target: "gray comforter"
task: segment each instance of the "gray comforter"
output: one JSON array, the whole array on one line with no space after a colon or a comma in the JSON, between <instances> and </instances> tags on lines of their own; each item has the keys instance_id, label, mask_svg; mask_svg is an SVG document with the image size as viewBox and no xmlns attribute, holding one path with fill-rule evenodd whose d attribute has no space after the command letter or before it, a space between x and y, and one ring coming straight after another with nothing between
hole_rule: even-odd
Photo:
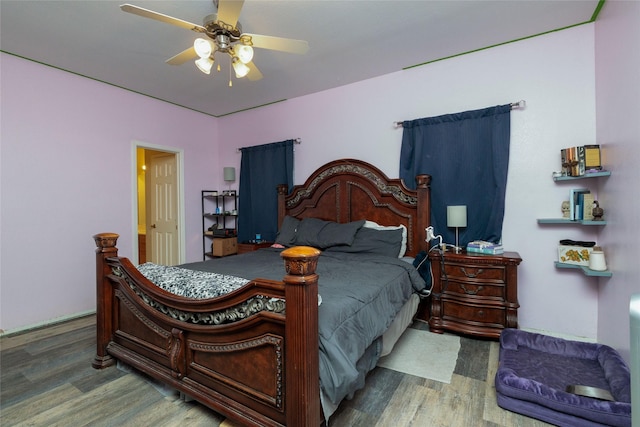
<instances>
[{"instance_id":1,"label":"gray comforter","mask_svg":"<svg viewBox=\"0 0 640 427\"><path fill-rule=\"evenodd\" d=\"M380 353L379 338L387 329L397 313L408 300L413 292L424 288L426 284L411 264L399 259L377 255L330 252L323 252L318 262L317 272L319 276L319 293L322 299L319 312L320 383L325 395L335 404L364 386L364 378L367 372L376 365ZM284 264L279 254L281 249L268 248L240 255L183 265L182 267L203 271L232 275L248 279L263 278L281 281L284 276Z\"/></svg>"}]
</instances>

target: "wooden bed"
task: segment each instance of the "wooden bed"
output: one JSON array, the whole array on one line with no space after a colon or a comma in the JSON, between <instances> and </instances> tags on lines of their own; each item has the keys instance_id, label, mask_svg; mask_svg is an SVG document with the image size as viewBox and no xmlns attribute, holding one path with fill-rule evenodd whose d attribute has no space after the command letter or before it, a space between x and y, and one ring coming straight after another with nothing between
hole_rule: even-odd
<instances>
[{"instance_id":1,"label":"wooden bed","mask_svg":"<svg viewBox=\"0 0 640 427\"><path fill-rule=\"evenodd\" d=\"M281 252L284 264L282 281L256 279L234 292L214 299L197 300L176 296L157 287L143 276L129 260L118 256L116 245L118 234L102 233L94 236L96 244L97 292L97 353L91 365L98 370L113 365L119 360L170 386L229 418L246 425L275 426L318 426L323 422L320 400L318 330L318 276L315 272L320 251L309 247L293 247ZM408 190L399 179L388 179L377 167L351 158L329 162L313 173L303 185L295 186L289 195L283 187L278 189L278 215L281 224L286 215L301 218L317 218L343 223L363 219L374 221L382 225L405 225L408 231L407 256L413 256L427 247L424 239L430 216L429 175L417 176L417 190ZM218 325L193 324L182 320L194 315L225 315L264 297L284 300L287 312L265 309L240 321Z\"/></svg>"}]
</instances>

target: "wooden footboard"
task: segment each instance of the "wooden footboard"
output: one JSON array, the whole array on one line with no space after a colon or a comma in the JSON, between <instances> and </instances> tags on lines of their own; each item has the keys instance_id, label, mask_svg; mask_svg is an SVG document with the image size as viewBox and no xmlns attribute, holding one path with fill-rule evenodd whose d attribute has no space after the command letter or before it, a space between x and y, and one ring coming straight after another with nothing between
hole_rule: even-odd
<instances>
[{"instance_id":1,"label":"wooden footboard","mask_svg":"<svg viewBox=\"0 0 640 427\"><path fill-rule=\"evenodd\" d=\"M282 252L285 274L282 282L257 279L227 295L211 300L194 300L173 295L156 287L140 274L128 259L118 257L116 245L118 234L102 233L94 236L96 244L97 292L97 352L91 366L98 369L113 365L117 359L171 386L223 415L247 425L266 426L318 426L322 421L319 392L318 317L318 278L315 272L320 251L309 247L293 247Z\"/></svg>"}]
</instances>

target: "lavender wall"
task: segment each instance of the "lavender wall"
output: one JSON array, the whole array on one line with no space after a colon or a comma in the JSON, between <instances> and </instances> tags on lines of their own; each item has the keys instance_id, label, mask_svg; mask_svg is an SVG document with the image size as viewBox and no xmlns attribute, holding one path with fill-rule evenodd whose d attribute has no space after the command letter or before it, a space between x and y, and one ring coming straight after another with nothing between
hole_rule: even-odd
<instances>
[{"instance_id":1,"label":"lavender wall","mask_svg":"<svg viewBox=\"0 0 640 427\"><path fill-rule=\"evenodd\" d=\"M595 65L596 71L597 140L607 147L606 156L608 163L615 165L614 173L605 183L603 190L605 212L612 224L606 227L601 239L606 252L607 261L614 274L612 278L599 284L598 327L598 340L624 351L625 357L629 358L629 303L631 294L640 292L638 258L640 195L638 166L640 162L640 71L640 1L606 1L596 25Z\"/></svg>"},{"instance_id":2,"label":"lavender wall","mask_svg":"<svg viewBox=\"0 0 640 427\"><path fill-rule=\"evenodd\" d=\"M511 156L503 239L506 249L518 251L524 260L519 270L520 325L525 328L594 339L597 333L598 311L598 282L575 271L557 271L554 266L557 255L557 243L561 238L597 239L596 230L576 227L538 226L536 218L561 217L560 203L567 198L570 186L554 184L550 173L560 168L559 151L563 147L596 143L594 44L594 26L589 24L447 60L225 117L219 119L219 137L226 145L220 147L220 157L239 166L240 157L235 148L299 137L303 140L295 152L295 182L299 184L317 167L328 161L344 157L356 157L375 164L391 177L397 177L402 129L393 129L393 121L431 116L526 100L527 109L512 112Z\"/></svg>"},{"instance_id":3,"label":"lavender wall","mask_svg":"<svg viewBox=\"0 0 640 427\"><path fill-rule=\"evenodd\" d=\"M590 24L443 61L249 111L215 119L70 74L2 54L1 206L0 328L13 329L94 308L93 242L89 236L100 231L119 231L121 254L130 256L133 236L131 158L131 140L184 149L188 261L200 259L200 188L222 185L215 168L240 165L236 148L298 137L304 142L296 147L295 182L300 183L319 165L340 157L355 157L374 163L390 176L396 176L402 130L393 128L392 122L526 100L527 108L512 113L512 146L503 242L508 249L519 251L524 260L519 271L520 324L523 328L596 339L628 350L628 294L638 288L634 261L637 214L637 190L629 183L637 181L637 168L631 169L638 159L638 121L629 116L638 113L638 48L627 43L637 39L638 2L606 2L598 26ZM558 151L564 147L593 143L606 144L605 161L615 172L599 189L610 224L600 231L575 227L539 227L536 218L557 217L570 186L554 184L549 175L559 168ZM553 267L558 239L594 239L603 244L614 275L612 279L592 279L572 271L559 271ZM207 140L213 133L223 144ZM598 102L596 131L596 80ZM27 305L27 296L37 300Z\"/></svg>"},{"instance_id":4,"label":"lavender wall","mask_svg":"<svg viewBox=\"0 0 640 427\"><path fill-rule=\"evenodd\" d=\"M217 129L215 118L171 105L101 83L2 53L1 212L0 329L11 330L81 312L95 309L95 263L93 234L106 231L120 233L119 247L121 255L130 257L135 230L133 226L132 140L183 150L186 224L187 260L201 260L200 189L218 184L217 155L211 136Z\"/></svg>"}]
</instances>

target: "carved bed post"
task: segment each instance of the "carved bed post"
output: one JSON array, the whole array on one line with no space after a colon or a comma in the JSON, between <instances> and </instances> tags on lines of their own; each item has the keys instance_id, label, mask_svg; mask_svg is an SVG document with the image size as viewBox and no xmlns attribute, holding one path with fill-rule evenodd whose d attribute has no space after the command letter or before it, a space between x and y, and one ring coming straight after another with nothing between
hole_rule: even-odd
<instances>
[{"instance_id":1,"label":"carved bed post","mask_svg":"<svg viewBox=\"0 0 640 427\"><path fill-rule=\"evenodd\" d=\"M101 233L93 236L97 246L96 253L96 305L97 352L92 363L93 368L100 369L113 365L115 361L107 352L106 348L112 337L113 322L111 309L112 305L113 294L111 286L107 277L111 272L109 267L106 262L106 258L112 257L116 257L118 252L116 245L119 235L115 233Z\"/></svg>"},{"instance_id":2,"label":"carved bed post","mask_svg":"<svg viewBox=\"0 0 640 427\"><path fill-rule=\"evenodd\" d=\"M286 426L318 426L321 420L319 373L318 299L318 277L315 272L320 251L311 247L299 246L284 250L280 255L284 258L286 275L283 280L285 284L286 312L285 342Z\"/></svg>"},{"instance_id":3,"label":"carved bed post","mask_svg":"<svg viewBox=\"0 0 640 427\"><path fill-rule=\"evenodd\" d=\"M421 233L422 238L420 240L420 250L428 251L426 239L426 233L425 229L430 225L430 217L431 213L430 204L430 189L431 175L416 175L416 188L418 200L417 214L418 216L418 232Z\"/></svg>"},{"instance_id":4,"label":"carved bed post","mask_svg":"<svg viewBox=\"0 0 640 427\"><path fill-rule=\"evenodd\" d=\"M278 206L278 229L282 224L282 222L285 216L286 208L285 202L285 198L288 193L288 188L286 184L280 184L277 186L278 200L277 204Z\"/></svg>"}]
</instances>

